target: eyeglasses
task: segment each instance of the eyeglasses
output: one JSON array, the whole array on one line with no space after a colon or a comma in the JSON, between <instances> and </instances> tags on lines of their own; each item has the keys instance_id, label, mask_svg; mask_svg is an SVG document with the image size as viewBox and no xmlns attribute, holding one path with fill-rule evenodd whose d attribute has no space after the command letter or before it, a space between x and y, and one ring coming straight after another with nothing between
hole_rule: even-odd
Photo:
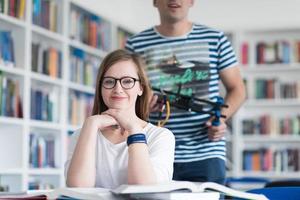
<instances>
[{"instance_id":1,"label":"eyeglasses","mask_svg":"<svg viewBox=\"0 0 300 200\"><path fill-rule=\"evenodd\" d=\"M117 82L118 81L119 81L123 89L130 89L134 87L136 81L140 81L141 80L131 77L126 76L118 79L113 77L104 77L102 82L102 86L106 89L111 89L115 87Z\"/></svg>"}]
</instances>

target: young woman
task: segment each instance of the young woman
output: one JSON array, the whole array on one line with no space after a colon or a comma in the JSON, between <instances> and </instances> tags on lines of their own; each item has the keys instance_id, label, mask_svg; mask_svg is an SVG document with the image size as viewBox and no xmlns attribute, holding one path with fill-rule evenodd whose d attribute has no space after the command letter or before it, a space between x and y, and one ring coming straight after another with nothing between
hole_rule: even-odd
<instances>
[{"instance_id":1,"label":"young woman","mask_svg":"<svg viewBox=\"0 0 300 200\"><path fill-rule=\"evenodd\" d=\"M144 71L144 64L138 55L130 53L124 50L116 50L105 57L100 67L97 78L96 89L92 116L88 117L85 121L81 130L76 131L72 137L67 161L65 165L65 173L67 186L74 187L95 187L114 188L122 184L147 184L168 181L172 180L174 155L175 141L173 134L167 129L155 126L147 122L149 111L149 101L151 91L147 77Z\"/></svg>"}]
</instances>

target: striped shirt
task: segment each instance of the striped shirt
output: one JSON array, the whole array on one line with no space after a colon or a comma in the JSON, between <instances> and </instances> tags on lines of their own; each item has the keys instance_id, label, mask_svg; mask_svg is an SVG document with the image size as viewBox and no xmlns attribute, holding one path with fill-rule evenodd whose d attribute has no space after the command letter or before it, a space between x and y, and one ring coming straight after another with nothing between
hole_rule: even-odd
<instances>
[{"instance_id":1,"label":"striped shirt","mask_svg":"<svg viewBox=\"0 0 300 200\"><path fill-rule=\"evenodd\" d=\"M148 29L128 39L126 46L127 50L140 54L145 60L147 67L147 71L152 87L159 88L169 91L178 92L179 88L181 94L212 101L216 101L216 97L219 96L219 72L225 68L232 67L237 65L237 60L230 43L224 33L202 25L194 24L191 31L184 36L176 37L167 37L158 33L155 28ZM165 127L171 130L175 136L176 141L175 158L175 163L197 161L212 158L226 159L225 138L215 142L208 140L207 128L205 125L206 121L210 118L210 114L199 113L181 110L177 108L171 107L171 115ZM160 117L158 113L152 113L149 120L153 123L157 123L160 118L164 119L164 115ZM204 106L204 110L209 108Z\"/></svg>"}]
</instances>

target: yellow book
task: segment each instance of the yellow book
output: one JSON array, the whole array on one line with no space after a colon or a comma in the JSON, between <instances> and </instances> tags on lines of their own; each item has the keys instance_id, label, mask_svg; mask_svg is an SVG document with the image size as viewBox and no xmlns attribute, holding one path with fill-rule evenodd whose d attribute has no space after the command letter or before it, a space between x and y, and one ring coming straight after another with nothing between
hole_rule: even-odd
<instances>
[{"instance_id":1,"label":"yellow book","mask_svg":"<svg viewBox=\"0 0 300 200\"><path fill-rule=\"evenodd\" d=\"M22 0L18 1L20 2L18 13L17 15L19 19L24 19L25 17L24 13L25 15L25 10L26 0Z\"/></svg>"},{"instance_id":2,"label":"yellow book","mask_svg":"<svg viewBox=\"0 0 300 200\"><path fill-rule=\"evenodd\" d=\"M58 76L58 54L57 50L53 48L49 48L49 57L48 61L49 73L50 77L53 77L54 78Z\"/></svg>"}]
</instances>

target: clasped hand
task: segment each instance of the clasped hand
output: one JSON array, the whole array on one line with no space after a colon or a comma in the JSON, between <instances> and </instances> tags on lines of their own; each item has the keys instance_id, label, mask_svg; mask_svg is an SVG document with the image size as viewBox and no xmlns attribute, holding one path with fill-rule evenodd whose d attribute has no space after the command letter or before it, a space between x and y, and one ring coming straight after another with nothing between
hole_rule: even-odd
<instances>
[{"instance_id":1,"label":"clasped hand","mask_svg":"<svg viewBox=\"0 0 300 200\"><path fill-rule=\"evenodd\" d=\"M127 110L113 109L109 109L99 115L97 115L91 116L89 120L93 120L96 125L98 129L102 130L112 126L116 125L120 126L121 129L127 131L129 135L135 133L139 132L142 130L141 119L137 117L135 113Z\"/></svg>"}]
</instances>

